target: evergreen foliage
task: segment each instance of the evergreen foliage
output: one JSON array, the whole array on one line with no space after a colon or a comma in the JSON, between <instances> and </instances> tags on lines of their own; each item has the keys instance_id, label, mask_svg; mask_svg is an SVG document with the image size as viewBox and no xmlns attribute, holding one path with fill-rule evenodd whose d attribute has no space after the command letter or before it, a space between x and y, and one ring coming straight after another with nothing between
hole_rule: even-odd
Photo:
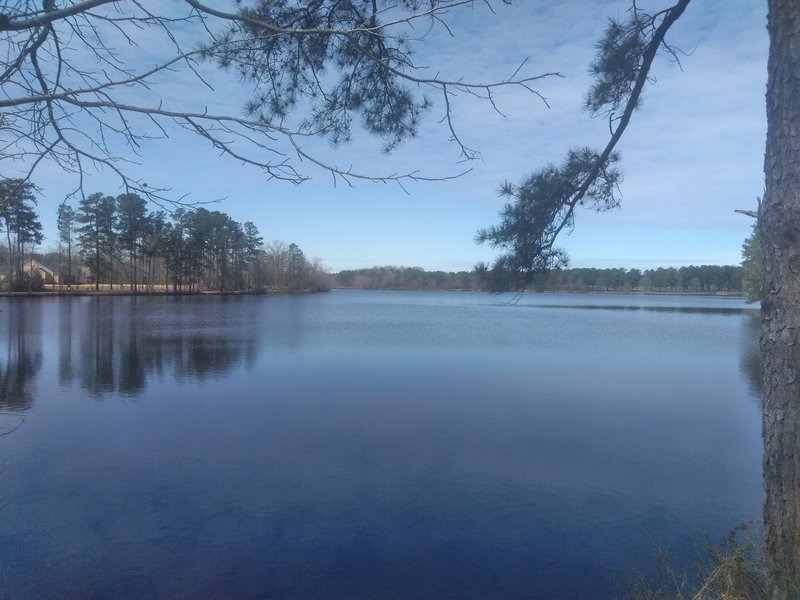
<instances>
[{"instance_id":1,"label":"evergreen foliage","mask_svg":"<svg viewBox=\"0 0 800 600\"><path fill-rule=\"evenodd\" d=\"M113 289L114 281L127 280L131 290L187 292L208 291L255 291L276 290L299 291L323 291L330 288L329 277L317 259L309 261L296 244L273 243L271 252L265 248L257 227L250 221L242 225L223 212L200 208L192 210L181 208L168 215L162 210L148 212L146 199L134 194L122 194L115 198L97 192L86 197L75 212L67 203L60 206L58 212L60 238L63 244L69 244L73 230L77 233L77 247L91 283L97 291L101 285ZM68 257L66 267L60 259L55 267L71 282L82 283Z\"/></svg>"},{"instance_id":2,"label":"evergreen foliage","mask_svg":"<svg viewBox=\"0 0 800 600\"><path fill-rule=\"evenodd\" d=\"M57 214L57 227L59 235L59 262L57 270L60 274L60 283L70 285L74 282L72 249L74 239L76 219L77 217L73 208L67 204L61 204L58 209ZM62 257L62 252L66 245L66 269Z\"/></svg>"},{"instance_id":3,"label":"evergreen foliage","mask_svg":"<svg viewBox=\"0 0 800 600\"><path fill-rule=\"evenodd\" d=\"M529 284L532 289L543 292L614 292L689 293L706 294L725 293L742 294L742 266L701 265L650 269L591 268L554 269L537 275ZM492 278L494 271L452 272L426 271L419 267L404 267L383 266L354 270L342 270L334 276L334 286L361 289L434 290L454 290L513 291L517 288L498 286L497 281Z\"/></svg>"},{"instance_id":4,"label":"evergreen foliage","mask_svg":"<svg viewBox=\"0 0 800 600\"><path fill-rule=\"evenodd\" d=\"M609 20L603 37L597 45L597 55L590 68L593 84L585 97L585 107L593 116L602 115L608 118L611 137L604 149L571 149L560 167L548 166L535 172L518 185L503 184L500 195L510 200L500 213L500 224L477 231L477 243L488 243L505 251L491 265L481 264L476 267L496 288L524 290L547 271L567 265L567 255L554 245L560 233L573 229L577 207L603 212L619 205L615 192L622 179L616 147L638 105L652 62L660 48L675 56L675 52L665 43L665 36L671 25L682 15L690 0L679 0L674 6L651 15L633 5L626 21Z\"/></svg>"},{"instance_id":5,"label":"evergreen foliage","mask_svg":"<svg viewBox=\"0 0 800 600\"><path fill-rule=\"evenodd\" d=\"M481 282L475 273L463 271L459 272L427 271L419 267L378 266L362 269L341 271L334 276L333 284L338 287L360 289L417 290L479 290Z\"/></svg>"},{"instance_id":6,"label":"evergreen foliage","mask_svg":"<svg viewBox=\"0 0 800 600\"><path fill-rule=\"evenodd\" d=\"M596 45L597 55L589 70L594 82L587 93L584 106L592 115L603 114L610 114L619 110L632 95L634 85L639 75L647 40L645 40L643 14L635 10L630 12L627 20L610 19L603 37Z\"/></svg>"},{"instance_id":7,"label":"evergreen foliage","mask_svg":"<svg viewBox=\"0 0 800 600\"><path fill-rule=\"evenodd\" d=\"M430 107L428 98L414 96L401 74L408 69L409 43L403 36L387 36L382 32L378 10L368 3L347 1L307 3L294 0L271 0L240 9L241 20L233 22L204 47L203 55L216 61L222 68L233 70L242 78L254 85L255 95L246 103L245 114L264 122L282 122L298 109L298 103L310 102L310 109L300 124L300 132L325 135L334 146L350 141L353 117L358 117L368 132L384 139L387 152L416 133L421 114ZM304 30L321 32L335 30L342 34L277 35L263 27L264 23ZM407 2L408 8L416 10L420 3ZM335 65L335 72L328 72L327 65Z\"/></svg>"},{"instance_id":8,"label":"evergreen foliage","mask_svg":"<svg viewBox=\"0 0 800 600\"><path fill-rule=\"evenodd\" d=\"M14 291L31 291L35 282L25 273L24 265L26 249L30 251L43 240L42 227L35 210L36 202L35 194L36 187L24 179L0 179L0 221L5 232L7 247L7 271L4 283L6 289Z\"/></svg>"},{"instance_id":9,"label":"evergreen foliage","mask_svg":"<svg viewBox=\"0 0 800 600\"><path fill-rule=\"evenodd\" d=\"M751 235L743 242L742 251L742 256L743 282L745 294L750 301L756 302L761 300L762 295L761 291L762 259L762 248L757 223L754 223Z\"/></svg>"},{"instance_id":10,"label":"evergreen foliage","mask_svg":"<svg viewBox=\"0 0 800 600\"><path fill-rule=\"evenodd\" d=\"M162 210L148 211L148 201L135 194L121 194L115 198L98 192L83 198L77 210L65 203L60 205L57 212L59 251L48 256L36 255L44 265L58 274L61 287L89 283L97 290L104 288L113 289L114 282L129 281L130 290L187 292L204 291L327 291L331 285L330 277L322 267L320 259L308 260L298 245L273 242L266 248L256 225L248 221L242 225L223 212L204 209L178 209L169 215ZM16 179L0 179L0 222L8 242L0 251L0 257L7 266L6 289L21 291L34 291L42 288L43 281L35 276L31 277L22 269L26 252L30 257L35 246L42 242L41 225L35 210L34 184ZM82 270L73 260L73 242L81 260Z\"/></svg>"},{"instance_id":11,"label":"evergreen foliage","mask_svg":"<svg viewBox=\"0 0 800 600\"><path fill-rule=\"evenodd\" d=\"M501 213L501 224L477 231L477 243L486 243L505 250L491 265L477 265L477 269L497 287L524 289L531 284L538 274L566 266L569 262L566 253L554 245L557 237L562 230L571 229L574 223L574 207L580 205L603 211L616 207L619 203L614 193L622 175L614 165L620 159L615 152L603 157L590 148L571 149L561 166L549 165L535 173L517 187L507 182L501 187L500 196L508 200ZM597 168L597 176L592 175Z\"/></svg>"},{"instance_id":12,"label":"evergreen foliage","mask_svg":"<svg viewBox=\"0 0 800 600\"><path fill-rule=\"evenodd\" d=\"M76 220L79 225L76 229L79 243L79 250L89 271L96 290L98 290L101 282L107 283L113 287L112 258L114 254L116 221L116 203L114 198L98 192L90 195L81 200L77 213Z\"/></svg>"}]
</instances>

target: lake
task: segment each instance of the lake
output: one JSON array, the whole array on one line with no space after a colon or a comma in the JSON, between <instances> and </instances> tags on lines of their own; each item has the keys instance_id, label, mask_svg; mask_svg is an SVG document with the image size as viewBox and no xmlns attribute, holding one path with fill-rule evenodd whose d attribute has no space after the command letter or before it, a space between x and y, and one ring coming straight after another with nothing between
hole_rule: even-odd
<instances>
[{"instance_id":1,"label":"lake","mask_svg":"<svg viewBox=\"0 0 800 600\"><path fill-rule=\"evenodd\" d=\"M679 566L691 561L706 537L719 543L733 527L760 519L762 498L757 339L759 320L741 298L530 294L514 305L492 294L334 290L327 294L295 296L92 297L0 300L0 432L0 514L0 594L10 598L612 598L626 579L656 568L655 548L665 549Z\"/></svg>"}]
</instances>

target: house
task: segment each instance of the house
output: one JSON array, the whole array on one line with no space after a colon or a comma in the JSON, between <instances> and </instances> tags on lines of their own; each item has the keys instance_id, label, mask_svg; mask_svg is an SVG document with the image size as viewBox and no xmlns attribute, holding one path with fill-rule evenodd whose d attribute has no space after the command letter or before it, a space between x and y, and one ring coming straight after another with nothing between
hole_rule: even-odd
<instances>
[{"instance_id":1,"label":"house","mask_svg":"<svg viewBox=\"0 0 800 600\"><path fill-rule=\"evenodd\" d=\"M32 258L28 258L23 263L22 269L24 273L40 276L44 284L58 284L58 275L51 269Z\"/></svg>"}]
</instances>

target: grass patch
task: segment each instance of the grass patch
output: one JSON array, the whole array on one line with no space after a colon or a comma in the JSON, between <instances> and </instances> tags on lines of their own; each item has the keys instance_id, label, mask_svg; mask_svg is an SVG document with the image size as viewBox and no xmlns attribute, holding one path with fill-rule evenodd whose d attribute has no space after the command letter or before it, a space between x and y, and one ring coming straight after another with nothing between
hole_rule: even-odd
<instances>
[{"instance_id":1,"label":"grass patch","mask_svg":"<svg viewBox=\"0 0 800 600\"><path fill-rule=\"evenodd\" d=\"M657 549L658 571L652 576L641 575L624 586L623 598L630 600L761 600L767 598L765 573L761 545L753 537L750 528L743 526L733 530L720 545L704 543L703 558L692 569L680 570L675 568L666 553Z\"/></svg>"}]
</instances>

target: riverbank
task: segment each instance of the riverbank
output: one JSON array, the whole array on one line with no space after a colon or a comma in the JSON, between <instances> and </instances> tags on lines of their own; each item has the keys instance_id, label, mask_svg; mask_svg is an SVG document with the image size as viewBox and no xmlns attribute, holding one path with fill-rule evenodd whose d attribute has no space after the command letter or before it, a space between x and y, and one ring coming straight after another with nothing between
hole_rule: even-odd
<instances>
[{"instance_id":1,"label":"riverbank","mask_svg":"<svg viewBox=\"0 0 800 600\"><path fill-rule=\"evenodd\" d=\"M253 290L173 290L163 286L135 291L121 288L113 289L106 285L97 290L92 286L77 286L61 289L57 286L45 286L44 290L25 292L0 292L0 298L7 297L25 298L36 297L125 296L191 296L214 295L236 296L249 295L300 295L329 292L333 290L383 291L414 292L446 292L450 293L467 292L474 292L492 294L500 294L505 293L480 290L460 289L381 288L360 288L335 286L329 289L313 290L308 289L294 290L283 288L276 288ZM736 292L704 292L637 290L618 291L608 290L547 290L543 291L527 290L525 294L535 294L603 295L618 296L630 295L641 296L722 297L743 298L745 294Z\"/></svg>"},{"instance_id":2,"label":"riverbank","mask_svg":"<svg viewBox=\"0 0 800 600\"><path fill-rule=\"evenodd\" d=\"M746 296L743 292L727 291L680 291L658 290L642 290L638 289L628 290L602 290L598 289L586 290L562 289L549 289L545 290L527 289L524 294L559 294L582 295L614 295L618 296L629 295L656 296L716 297L723 297L742 298ZM346 286L333 286L333 290L385 291L420 292L478 292L494 294L517 293L511 290L505 291L494 291L477 289L455 288L445 288L441 289L433 288L377 287L373 288Z\"/></svg>"},{"instance_id":3,"label":"riverbank","mask_svg":"<svg viewBox=\"0 0 800 600\"><path fill-rule=\"evenodd\" d=\"M299 295L324 292L330 290L291 290L283 288L252 290L180 290L176 291L165 287L153 289L136 290L124 289L112 289L108 286L103 286L98 290L91 286L73 286L69 288L60 289L56 286L46 286L41 291L19 292L0 292L0 298L33 298L101 296L178 296L231 295L235 296L248 295Z\"/></svg>"}]
</instances>

